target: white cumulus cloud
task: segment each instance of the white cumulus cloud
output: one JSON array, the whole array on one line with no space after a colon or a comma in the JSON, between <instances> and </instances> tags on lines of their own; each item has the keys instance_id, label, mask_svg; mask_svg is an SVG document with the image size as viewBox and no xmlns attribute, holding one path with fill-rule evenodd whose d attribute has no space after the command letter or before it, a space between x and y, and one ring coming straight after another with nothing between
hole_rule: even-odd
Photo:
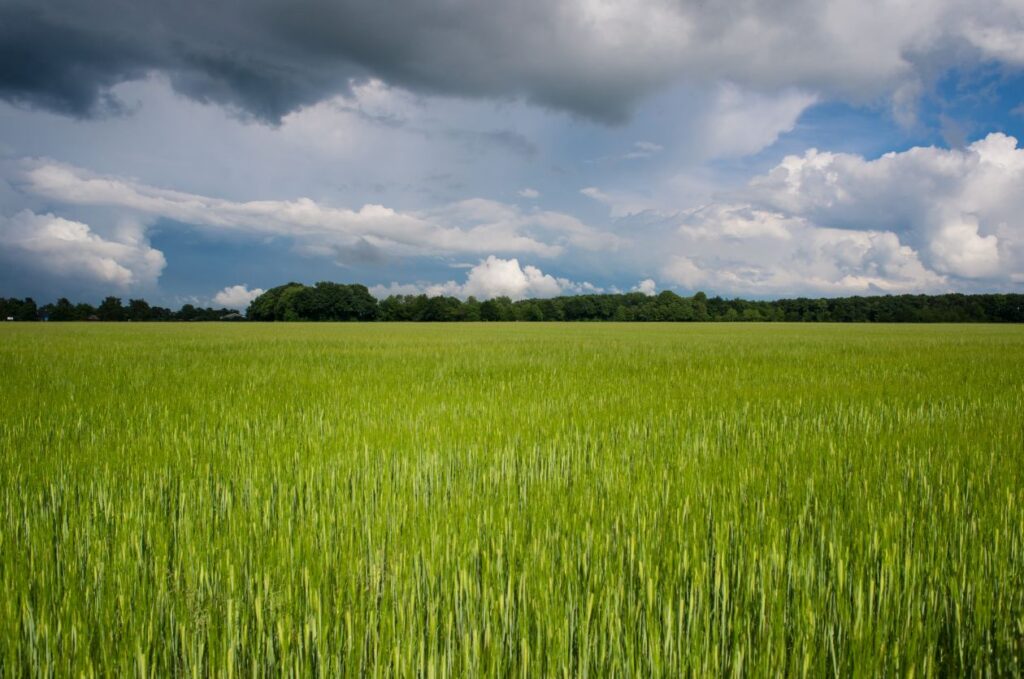
<instances>
[{"instance_id":1,"label":"white cumulus cloud","mask_svg":"<svg viewBox=\"0 0 1024 679\"><path fill-rule=\"evenodd\" d=\"M848 229L890 231L918 252L923 263L936 271L965 279L1004 279L1024 266L1024 149L1018 148L1016 138L995 132L963 149L917 148L868 160L859 155L810 151L800 156L789 156L765 176L754 179L745 198L781 215L804 218L817 225Z\"/></svg>"},{"instance_id":2,"label":"white cumulus cloud","mask_svg":"<svg viewBox=\"0 0 1024 679\"><path fill-rule=\"evenodd\" d=\"M266 291L261 288L257 288L249 289L245 284L226 287L217 293L213 298L213 302L224 307L243 310L256 298Z\"/></svg>"},{"instance_id":3,"label":"white cumulus cloud","mask_svg":"<svg viewBox=\"0 0 1024 679\"><path fill-rule=\"evenodd\" d=\"M387 286L379 285L370 288L370 292L379 299L392 295L406 295L425 294L429 296L454 296L464 298L471 296L481 299L506 296L514 300L529 298L543 298L569 294L598 293L601 289L587 282L575 282L565 278L552 276L532 265L521 265L517 258L505 259L491 255L469 270L463 283L458 282L402 284L394 282Z\"/></svg>"},{"instance_id":4,"label":"white cumulus cloud","mask_svg":"<svg viewBox=\"0 0 1024 679\"><path fill-rule=\"evenodd\" d=\"M638 282L638 284L631 290L635 292L640 292L648 296L653 296L656 291L656 283L652 278L648 278Z\"/></svg>"},{"instance_id":5,"label":"white cumulus cloud","mask_svg":"<svg viewBox=\"0 0 1024 679\"><path fill-rule=\"evenodd\" d=\"M760 296L787 296L807 293L834 295L909 292L938 292L948 289L947 278L923 266L916 252L891 232L846 230L820 227L800 219L786 219L777 215L777 228L785 230L785 238L776 231L761 228L770 217L746 206L737 206L734 221L748 216L752 227L742 236L727 235L712 236L714 224L701 223L708 213L696 212L686 218L692 223L680 227L680 254L671 256L660 272L665 278L687 290L703 289L720 293Z\"/></svg>"},{"instance_id":6,"label":"white cumulus cloud","mask_svg":"<svg viewBox=\"0 0 1024 679\"><path fill-rule=\"evenodd\" d=\"M715 202L680 213L674 241L662 245L661 275L667 280L686 289L702 288L720 293L768 296L807 294L865 294L962 290L1014 289L1024 278L1024 152L1013 138L997 132L960 149L916 148L868 159L858 155L811 150L784 158L776 167Z\"/></svg>"},{"instance_id":7,"label":"white cumulus cloud","mask_svg":"<svg viewBox=\"0 0 1024 679\"><path fill-rule=\"evenodd\" d=\"M136 237L126 230L124 240L112 240L95 233L87 224L58 217L52 214L37 214L27 209L7 218L0 217L0 243L3 257L18 265L43 272L53 277L106 285L121 289L149 286L155 284L166 264L163 253L151 247L145 239Z\"/></svg>"},{"instance_id":8,"label":"white cumulus cloud","mask_svg":"<svg viewBox=\"0 0 1024 679\"><path fill-rule=\"evenodd\" d=\"M507 260L491 256L469 271L466 282L462 287L463 294L486 298L506 296L516 299L528 297L550 297L558 295L562 290L562 285L552 276L531 265L521 266L516 258Z\"/></svg>"}]
</instances>

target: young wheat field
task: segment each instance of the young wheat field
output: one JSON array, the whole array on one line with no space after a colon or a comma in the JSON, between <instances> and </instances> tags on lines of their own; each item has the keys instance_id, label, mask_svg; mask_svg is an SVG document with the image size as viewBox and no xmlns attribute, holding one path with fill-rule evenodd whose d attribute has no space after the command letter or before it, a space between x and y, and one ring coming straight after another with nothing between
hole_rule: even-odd
<instances>
[{"instance_id":1,"label":"young wheat field","mask_svg":"<svg viewBox=\"0 0 1024 679\"><path fill-rule=\"evenodd\" d=\"M1008 676L1024 674L1024 327L942 326L695 324L149 324L11 324L0 329L0 676L592 676Z\"/></svg>"}]
</instances>

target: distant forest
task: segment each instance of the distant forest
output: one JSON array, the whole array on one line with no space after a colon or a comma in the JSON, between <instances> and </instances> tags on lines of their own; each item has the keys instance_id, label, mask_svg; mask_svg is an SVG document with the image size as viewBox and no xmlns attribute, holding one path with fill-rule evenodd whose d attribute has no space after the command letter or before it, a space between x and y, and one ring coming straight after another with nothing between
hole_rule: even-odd
<instances>
[{"instance_id":1,"label":"distant forest","mask_svg":"<svg viewBox=\"0 0 1024 679\"><path fill-rule=\"evenodd\" d=\"M653 296L638 293L581 295L514 301L505 296L486 300L420 295L394 295L378 301L364 285L323 282L310 286L292 282L267 291L252 301L244 317L238 310L202 308L187 304L176 311L131 298L125 306L119 297L107 297L97 306L82 303L74 304L65 298L39 307L33 299L0 298L0 319L19 321L372 321L441 322L468 321L549 321L686 322L729 321L846 322L971 322L1024 323L1024 294L976 294L868 296L836 298L800 298L763 301L709 297L701 291L687 298L667 290Z\"/></svg>"}]
</instances>

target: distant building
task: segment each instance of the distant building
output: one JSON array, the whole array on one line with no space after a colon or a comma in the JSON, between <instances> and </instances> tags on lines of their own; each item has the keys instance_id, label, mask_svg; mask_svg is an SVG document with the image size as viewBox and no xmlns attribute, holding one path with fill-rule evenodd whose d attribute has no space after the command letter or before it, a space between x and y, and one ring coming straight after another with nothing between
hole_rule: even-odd
<instances>
[{"instance_id":1,"label":"distant building","mask_svg":"<svg viewBox=\"0 0 1024 679\"><path fill-rule=\"evenodd\" d=\"M244 318L240 313L234 312L235 313L230 313L220 317L220 321L234 321L243 320Z\"/></svg>"}]
</instances>

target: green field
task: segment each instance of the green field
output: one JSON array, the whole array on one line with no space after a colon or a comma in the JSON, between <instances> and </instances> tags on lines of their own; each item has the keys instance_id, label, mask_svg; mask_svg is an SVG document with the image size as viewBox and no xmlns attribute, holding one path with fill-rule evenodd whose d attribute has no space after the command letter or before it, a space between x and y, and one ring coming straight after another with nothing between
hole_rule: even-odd
<instances>
[{"instance_id":1,"label":"green field","mask_svg":"<svg viewBox=\"0 0 1024 679\"><path fill-rule=\"evenodd\" d=\"M0 676L266 676L284 672L307 676L424 676L1021 675L1024 671L1024 326L481 324L209 324L6 324L0 335Z\"/></svg>"}]
</instances>

